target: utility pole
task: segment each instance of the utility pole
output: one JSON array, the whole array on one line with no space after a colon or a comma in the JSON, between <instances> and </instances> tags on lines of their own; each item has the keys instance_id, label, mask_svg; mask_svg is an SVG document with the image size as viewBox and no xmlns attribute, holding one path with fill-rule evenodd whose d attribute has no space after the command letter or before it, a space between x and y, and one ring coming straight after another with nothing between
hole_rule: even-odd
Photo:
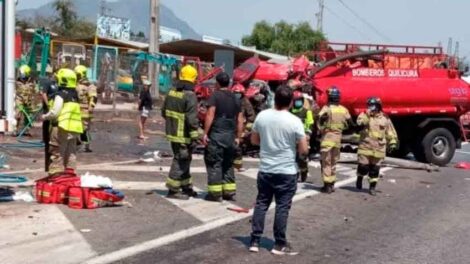
<instances>
[{"instance_id":1,"label":"utility pole","mask_svg":"<svg viewBox=\"0 0 470 264\"><path fill-rule=\"evenodd\" d=\"M160 4L160 0L150 0L150 25L149 42L150 40L149 47L149 53L154 54L159 52L159 22ZM157 99L159 98L159 65L153 62L149 62L148 65L149 66L148 71L148 80L152 82L151 90L151 94Z\"/></svg>"},{"instance_id":2,"label":"utility pole","mask_svg":"<svg viewBox=\"0 0 470 264\"><path fill-rule=\"evenodd\" d=\"M317 23L317 31L322 32L323 32L323 17L325 4L324 6L324 0L318 0L319 6L319 11L320 12L316 13Z\"/></svg>"}]
</instances>

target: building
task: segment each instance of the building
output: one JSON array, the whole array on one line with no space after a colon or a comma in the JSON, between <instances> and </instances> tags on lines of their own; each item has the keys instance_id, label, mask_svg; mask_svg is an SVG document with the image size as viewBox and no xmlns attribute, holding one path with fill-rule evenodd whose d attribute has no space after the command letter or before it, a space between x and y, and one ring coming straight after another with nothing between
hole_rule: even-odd
<instances>
[{"instance_id":1,"label":"building","mask_svg":"<svg viewBox=\"0 0 470 264\"><path fill-rule=\"evenodd\" d=\"M161 43L165 43L174 41L181 40L182 38L182 33L178 30L162 26L160 26L160 41Z\"/></svg>"}]
</instances>

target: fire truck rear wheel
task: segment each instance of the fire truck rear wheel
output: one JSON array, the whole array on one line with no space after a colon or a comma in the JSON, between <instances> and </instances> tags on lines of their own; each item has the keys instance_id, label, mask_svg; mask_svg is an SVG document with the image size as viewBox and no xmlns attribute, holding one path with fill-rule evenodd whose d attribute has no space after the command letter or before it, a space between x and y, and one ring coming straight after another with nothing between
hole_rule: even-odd
<instances>
[{"instance_id":1,"label":"fire truck rear wheel","mask_svg":"<svg viewBox=\"0 0 470 264\"><path fill-rule=\"evenodd\" d=\"M440 166L444 166L448 164L452 159L455 153L456 147L456 141L453 135L448 129L444 128L436 128L431 130L424 136L416 153L414 152L416 159L419 161L430 163Z\"/></svg>"}]
</instances>

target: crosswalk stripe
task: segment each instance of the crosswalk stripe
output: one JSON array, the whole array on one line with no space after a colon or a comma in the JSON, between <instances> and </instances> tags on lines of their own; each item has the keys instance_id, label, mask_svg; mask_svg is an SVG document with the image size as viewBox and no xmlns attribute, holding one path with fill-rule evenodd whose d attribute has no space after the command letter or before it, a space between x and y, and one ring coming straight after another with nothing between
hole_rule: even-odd
<instances>
[{"instance_id":1,"label":"crosswalk stripe","mask_svg":"<svg viewBox=\"0 0 470 264\"><path fill-rule=\"evenodd\" d=\"M139 182L113 181L113 188L124 191L127 190L148 190L155 191L159 195L180 209L191 215L200 221L204 223L226 217L231 215L234 213L226 209L229 207L238 207L226 201L222 202L224 203L209 202L202 199L207 193L195 187L194 190L198 192L199 196L198 198L191 198L188 200L184 200L170 199L166 198L167 190L164 182Z\"/></svg>"}]
</instances>

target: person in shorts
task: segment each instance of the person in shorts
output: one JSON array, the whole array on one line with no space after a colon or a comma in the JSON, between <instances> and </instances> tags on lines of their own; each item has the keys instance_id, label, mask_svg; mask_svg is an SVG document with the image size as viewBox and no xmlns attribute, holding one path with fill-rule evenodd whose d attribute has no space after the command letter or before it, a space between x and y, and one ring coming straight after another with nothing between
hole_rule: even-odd
<instances>
[{"instance_id":1,"label":"person in shorts","mask_svg":"<svg viewBox=\"0 0 470 264\"><path fill-rule=\"evenodd\" d=\"M139 96L139 101L138 110L140 111L139 126L140 133L139 138L143 140L149 138L144 135L146 121L149 116L152 109L152 98L150 92L151 81L145 80L143 82L143 88Z\"/></svg>"}]
</instances>

